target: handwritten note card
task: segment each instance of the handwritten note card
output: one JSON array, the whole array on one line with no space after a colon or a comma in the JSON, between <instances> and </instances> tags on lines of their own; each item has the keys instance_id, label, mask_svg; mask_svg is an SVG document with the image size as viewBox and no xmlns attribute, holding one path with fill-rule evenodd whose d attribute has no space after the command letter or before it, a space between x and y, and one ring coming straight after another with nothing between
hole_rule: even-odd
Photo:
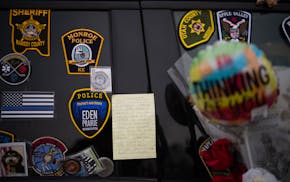
<instances>
[{"instance_id":1,"label":"handwritten note card","mask_svg":"<svg viewBox=\"0 0 290 182\"><path fill-rule=\"evenodd\" d=\"M112 114L113 156L113 160L139 159L156 158L156 141L155 118L155 113L154 94L117 94L112 96Z\"/></svg>"}]
</instances>

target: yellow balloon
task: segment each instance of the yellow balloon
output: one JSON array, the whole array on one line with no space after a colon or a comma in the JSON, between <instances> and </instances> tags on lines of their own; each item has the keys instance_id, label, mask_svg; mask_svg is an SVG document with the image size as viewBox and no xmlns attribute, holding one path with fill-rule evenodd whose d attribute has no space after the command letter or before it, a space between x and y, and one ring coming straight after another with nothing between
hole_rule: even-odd
<instances>
[{"instance_id":1,"label":"yellow balloon","mask_svg":"<svg viewBox=\"0 0 290 182\"><path fill-rule=\"evenodd\" d=\"M190 89L191 97L194 103L207 118L219 124L228 125L242 125L252 121L261 111L266 109L274 103L278 95L277 82L271 64L262 51L254 45L238 42L220 42L199 52L197 56L193 60L190 69Z\"/></svg>"}]
</instances>

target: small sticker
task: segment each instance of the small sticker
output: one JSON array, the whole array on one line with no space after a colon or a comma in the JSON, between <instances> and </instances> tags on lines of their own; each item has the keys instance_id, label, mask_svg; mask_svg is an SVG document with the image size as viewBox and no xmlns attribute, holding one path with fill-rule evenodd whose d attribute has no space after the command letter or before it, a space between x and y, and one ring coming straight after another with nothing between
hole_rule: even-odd
<instances>
[{"instance_id":1,"label":"small sticker","mask_svg":"<svg viewBox=\"0 0 290 182\"><path fill-rule=\"evenodd\" d=\"M184 15L179 24L179 38L182 44L185 48L191 48L200 44L208 41L212 35L214 31L214 25L212 11L208 10L191 10Z\"/></svg>"},{"instance_id":2,"label":"small sticker","mask_svg":"<svg viewBox=\"0 0 290 182\"><path fill-rule=\"evenodd\" d=\"M82 167L80 161L73 159L68 159L62 162L64 163L62 164L64 169L64 172L69 175L75 176L79 176L77 175L80 174Z\"/></svg>"},{"instance_id":3,"label":"small sticker","mask_svg":"<svg viewBox=\"0 0 290 182\"><path fill-rule=\"evenodd\" d=\"M243 11L233 11L223 10L217 12L217 20L219 35L219 39L221 40L230 41L234 41L250 43L251 29L251 15L249 12Z\"/></svg>"},{"instance_id":4,"label":"small sticker","mask_svg":"<svg viewBox=\"0 0 290 182\"><path fill-rule=\"evenodd\" d=\"M25 55L14 53L10 53L1 58L0 63L1 68L0 71L0 79L4 82L10 85L19 85L23 83L29 78L31 71L30 61L24 56Z\"/></svg>"},{"instance_id":5,"label":"small sticker","mask_svg":"<svg viewBox=\"0 0 290 182\"><path fill-rule=\"evenodd\" d=\"M28 176L27 160L26 145L24 142L16 142L14 143L4 143L0 144L0 160L1 158L0 165L0 176L6 177L23 176Z\"/></svg>"},{"instance_id":6,"label":"small sticker","mask_svg":"<svg viewBox=\"0 0 290 182\"><path fill-rule=\"evenodd\" d=\"M64 34L61 39L66 63L67 70L68 74L75 74L90 75L90 67L97 66L100 54L104 39L101 35L94 31L93 30L81 28L82 29L75 29Z\"/></svg>"},{"instance_id":7,"label":"small sticker","mask_svg":"<svg viewBox=\"0 0 290 182\"><path fill-rule=\"evenodd\" d=\"M62 167L61 163L65 158L65 154L67 150L67 148L63 142L56 138L47 136L48 137L42 137L37 139L32 142L32 162L33 168L35 172L42 176L62 176L64 173L63 167Z\"/></svg>"},{"instance_id":8,"label":"small sticker","mask_svg":"<svg viewBox=\"0 0 290 182\"><path fill-rule=\"evenodd\" d=\"M110 93L112 92L111 75L111 68L109 67L99 67L95 68L91 68L91 73L90 77L91 81L91 91L98 91Z\"/></svg>"},{"instance_id":9,"label":"small sticker","mask_svg":"<svg viewBox=\"0 0 290 182\"><path fill-rule=\"evenodd\" d=\"M110 114L111 104L109 98L105 92L91 92L89 88L79 89L74 91L69 101L68 106L71 119L74 125L81 134L87 138L91 139L101 132L107 122Z\"/></svg>"},{"instance_id":10,"label":"small sticker","mask_svg":"<svg viewBox=\"0 0 290 182\"><path fill-rule=\"evenodd\" d=\"M290 44L290 16L289 16L285 18L282 23L282 27L283 31L289 42Z\"/></svg>"},{"instance_id":11,"label":"small sticker","mask_svg":"<svg viewBox=\"0 0 290 182\"><path fill-rule=\"evenodd\" d=\"M0 131L0 143L10 143L14 142L15 135L12 133L7 131L1 130Z\"/></svg>"},{"instance_id":12,"label":"small sticker","mask_svg":"<svg viewBox=\"0 0 290 182\"><path fill-rule=\"evenodd\" d=\"M10 9L10 19L9 23L12 28L12 39L11 37L12 47L13 51L17 53L24 54L28 50L36 50L40 55L45 56L50 56L50 10L46 9Z\"/></svg>"},{"instance_id":13,"label":"small sticker","mask_svg":"<svg viewBox=\"0 0 290 182\"><path fill-rule=\"evenodd\" d=\"M101 163L104 169L105 170L98 172L100 173L97 173L98 176L103 177L107 177L111 175L113 173L114 169L114 164L112 160L110 158L106 157L100 157L99 160Z\"/></svg>"}]
</instances>

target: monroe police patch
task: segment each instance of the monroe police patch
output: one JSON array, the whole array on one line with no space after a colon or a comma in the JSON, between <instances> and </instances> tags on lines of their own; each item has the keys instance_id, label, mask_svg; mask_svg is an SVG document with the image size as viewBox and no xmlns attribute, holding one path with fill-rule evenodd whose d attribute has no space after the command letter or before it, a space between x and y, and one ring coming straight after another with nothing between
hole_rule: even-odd
<instances>
[{"instance_id":1,"label":"monroe police patch","mask_svg":"<svg viewBox=\"0 0 290 182\"><path fill-rule=\"evenodd\" d=\"M66 64L68 74L78 74L89 75L90 73L90 67L92 66L96 66L98 63L99 58L102 46L104 39L101 35L94 31L87 29L82 29L76 29L69 32L68 32L62 36L62 43Z\"/></svg>"},{"instance_id":2,"label":"monroe police patch","mask_svg":"<svg viewBox=\"0 0 290 182\"><path fill-rule=\"evenodd\" d=\"M10 18L9 22L12 29L12 36L11 40L12 44L12 48L14 52L23 54L28 50L36 50L40 55L45 56L50 56L50 10L40 9L10 9Z\"/></svg>"},{"instance_id":3,"label":"monroe police patch","mask_svg":"<svg viewBox=\"0 0 290 182\"><path fill-rule=\"evenodd\" d=\"M10 85L19 85L23 83L29 78L31 70L30 62L24 55L15 53L11 53L6 55L0 59L0 80Z\"/></svg>"},{"instance_id":4,"label":"monroe police patch","mask_svg":"<svg viewBox=\"0 0 290 182\"><path fill-rule=\"evenodd\" d=\"M93 138L98 134L99 134L104 127L109 117L110 113L110 108L111 106L109 98L105 92L91 92L89 88L79 89L74 91L69 101L68 106L71 119L74 125L81 134L89 139Z\"/></svg>"},{"instance_id":5,"label":"monroe police patch","mask_svg":"<svg viewBox=\"0 0 290 182\"><path fill-rule=\"evenodd\" d=\"M214 27L212 11L208 10L191 10L184 15L179 24L179 38L182 44L185 48L191 48L205 42L209 40L214 31Z\"/></svg>"}]
</instances>

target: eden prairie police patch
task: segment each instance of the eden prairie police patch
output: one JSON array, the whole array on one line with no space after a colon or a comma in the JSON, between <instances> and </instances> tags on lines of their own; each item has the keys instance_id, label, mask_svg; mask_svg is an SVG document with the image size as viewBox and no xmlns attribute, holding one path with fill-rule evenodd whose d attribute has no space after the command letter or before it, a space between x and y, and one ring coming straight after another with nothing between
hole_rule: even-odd
<instances>
[{"instance_id":1,"label":"eden prairie police patch","mask_svg":"<svg viewBox=\"0 0 290 182\"><path fill-rule=\"evenodd\" d=\"M42 9L10 9L10 18L9 23L12 28L12 34L11 40L12 44L12 48L14 52L23 54L28 50L36 50L40 55L45 56L50 56L50 10Z\"/></svg>"},{"instance_id":2,"label":"eden prairie police patch","mask_svg":"<svg viewBox=\"0 0 290 182\"><path fill-rule=\"evenodd\" d=\"M89 88L79 89L74 91L69 101L68 106L71 119L74 125L80 133L84 136L89 139L94 138L98 134L99 134L104 127L108 119L110 114L111 104L109 98L105 92L91 92Z\"/></svg>"},{"instance_id":3,"label":"eden prairie police patch","mask_svg":"<svg viewBox=\"0 0 290 182\"><path fill-rule=\"evenodd\" d=\"M209 40L214 31L214 27L212 11L208 10L191 10L184 15L179 24L179 38L182 44L185 48L191 48L205 42Z\"/></svg>"},{"instance_id":4,"label":"eden prairie police patch","mask_svg":"<svg viewBox=\"0 0 290 182\"><path fill-rule=\"evenodd\" d=\"M87 29L81 28L83 29L76 29L69 32L68 32L62 36L62 43L68 74L78 74L89 75L90 73L90 67L93 66L97 66L100 54L104 39L101 35L94 31Z\"/></svg>"},{"instance_id":5,"label":"eden prairie police patch","mask_svg":"<svg viewBox=\"0 0 290 182\"><path fill-rule=\"evenodd\" d=\"M238 41L243 42L250 43L251 27L251 15L249 12L243 11L233 11L223 10L217 12L217 21L219 34L219 38L220 40L231 41Z\"/></svg>"}]
</instances>

